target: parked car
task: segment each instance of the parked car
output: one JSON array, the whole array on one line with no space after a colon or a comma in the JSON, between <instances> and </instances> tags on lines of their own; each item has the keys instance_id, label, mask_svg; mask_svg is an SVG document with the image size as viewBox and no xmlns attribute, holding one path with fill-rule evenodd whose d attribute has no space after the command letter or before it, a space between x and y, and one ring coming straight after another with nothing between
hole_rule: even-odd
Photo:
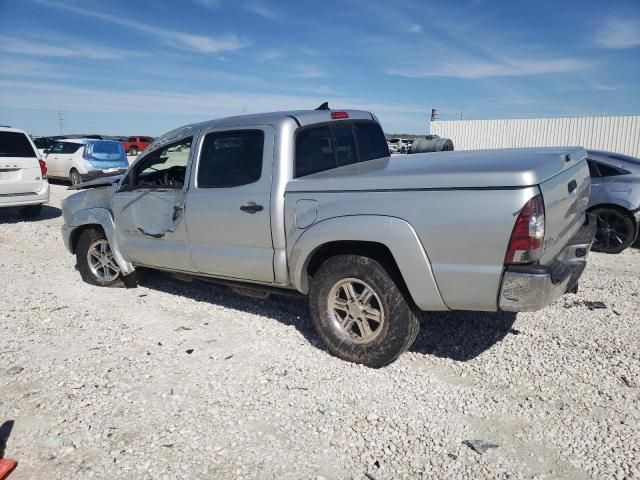
<instances>
[{"instance_id":1,"label":"parked car","mask_svg":"<svg viewBox=\"0 0 640 480\"><path fill-rule=\"evenodd\" d=\"M39 215L43 204L48 203L50 193L46 165L38 153L35 145L29 136L22 130L9 127L0 127L0 208L17 207L21 215L26 218L32 218Z\"/></svg>"},{"instance_id":2,"label":"parked car","mask_svg":"<svg viewBox=\"0 0 640 480\"><path fill-rule=\"evenodd\" d=\"M391 138L388 142L391 153L408 153L410 149L411 144L409 140L401 138Z\"/></svg>"},{"instance_id":3,"label":"parked car","mask_svg":"<svg viewBox=\"0 0 640 480\"><path fill-rule=\"evenodd\" d=\"M588 150L588 161L591 179L591 194L588 208L597 218L598 227L593 247L594 250L607 253L619 253L634 243L638 236L640 221L640 159L612 152Z\"/></svg>"},{"instance_id":4,"label":"parked car","mask_svg":"<svg viewBox=\"0 0 640 480\"><path fill-rule=\"evenodd\" d=\"M54 145L55 139L48 137L39 137L32 139L40 155L43 157L45 156L44 150L48 150Z\"/></svg>"},{"instance_id":5,"label":"parked car","mask_svg":"<svg viewBox=\"0 0 640 480\"><path fill-rule=\"evenodd\" d=\"M86 139L65 139L54 142L53 146L47 152L46 160L51 178L70 180L73 186L96 178L124 173L129 165L123 146L120 142L109 140L98 140Z\"/></svg>"},{"instance_id":6,"label":"parked car","mask_svg":"<svg viewBox=\"0 0 640 480\"><path fill-rule=\"evenodd\" d=\"M419 326L416 311L476 310L529 311L541 308L577 288L595 232L595 222L585 215L590 189L586 152L580 148L530 149L418 154L400 158L390 156L382 129L370 112L315 110L249 115L189 125L157 139L131 166L124 176L95 180L77 188L88 188L63 200L63 239L68 250L76 256L79 271L84 281L98 286L133 285L137 267L153 268L225 283L246 294L285 292L307 295L315 330L333 355L377 368L392 362L414 342Z\"/></svg>"},{"instance_id":7,"label":"parked car","mask_svg":"<svg viewBox=\"0 0 640 480\"><path fill-rule=\"evenodd\" d=\"M145 136L133 136L128 138L122 142L124 149L128 155L136 155L140 152L144 151L153 141L153 138Z\"/></svg>"}]
</instances>

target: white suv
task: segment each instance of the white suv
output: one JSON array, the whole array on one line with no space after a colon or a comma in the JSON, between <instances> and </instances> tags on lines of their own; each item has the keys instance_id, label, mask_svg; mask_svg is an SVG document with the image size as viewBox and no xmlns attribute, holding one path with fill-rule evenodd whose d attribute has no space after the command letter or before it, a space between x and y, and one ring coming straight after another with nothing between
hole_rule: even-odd
<instances>
[{"instance_id":1,"label":"white suv","mask_svg":"<svg viewBox=\"0 0 640 480\"><path fill-rule=\"evenodd\" d=\"M24 218L32 218L39 215L43 204L48 203L50 192L47 177L47 168L30 137L23 130L7 127L0 127L0 208L11 207L17 207Z\"/></svg>"},{"instance_id":2,"label":"white suv","mask_svg":"<svg viewBox=\"0 0 640 480\"><path fill-rule=\"evenodd\" d=\"M129 166L126 154L121 141L79 138L77 139L63 139L55 141L50 149L45 149L49 177L55 179L68 179L74 185L101 177L119 175L124 173Z\"/></svg>"}]
</instances>

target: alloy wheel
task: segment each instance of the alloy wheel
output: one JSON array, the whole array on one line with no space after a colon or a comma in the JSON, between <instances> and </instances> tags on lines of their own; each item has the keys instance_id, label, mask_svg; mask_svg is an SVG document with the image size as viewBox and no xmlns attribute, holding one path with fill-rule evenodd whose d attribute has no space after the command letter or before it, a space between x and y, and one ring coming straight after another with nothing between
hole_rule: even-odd
<instances>
[{"instance_id":1,"label":"alloy wheel","mask_svg":"<svg viewBox=\"0 0 640 480\"><path fill-rule=\"evenodd\" d=\"M353 278L339 280L332 288L328 298L331 322L335 330L343 337L355 343L368 343L375 339L381 332L385 321L385 315L382 303L378 295L371 286L361 280Z\"/></svg>"},{"instance_id":2,"label":"alloy wheel","mask_svg":"<svg viewBox=\"0 0 640 480\"><path fill-rule=\"evenodd\" d=\"M100 281L105 283L114 281L120 274L120 269L115 261L113 253L106 239L102 238L94 241L90 246L87 252L87 260L91 273Z\"/></svg>"}]
</instances>

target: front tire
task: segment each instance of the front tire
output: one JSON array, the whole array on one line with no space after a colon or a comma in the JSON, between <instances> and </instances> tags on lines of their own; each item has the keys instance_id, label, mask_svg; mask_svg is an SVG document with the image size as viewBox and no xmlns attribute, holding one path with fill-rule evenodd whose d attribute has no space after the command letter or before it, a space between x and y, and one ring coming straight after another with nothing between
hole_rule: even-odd
<instances>
[{"instance_id":1,"label":"front tire","mask_svg":"<svg viewBox=\"0 0 640 480\"><path fill-rule=\"evenodd\" d=\"M133 146L129 148L128 153L128 154L133 156L138 154L138 148Z\"/></svg>"},{"instance_id":2,"label":"front tire","mask_svg":"<svg viewBox=\"0 0 640 480\"><path fill-rule=\"evenodd\" d=\"M634 220L630 214L614 208L604 207L595 209L591 212L596 215L597 221L597 228L596 235L592 249L597 252L616 254L621 252L627 248L635 241L637 234L637 227Z\"/></svg>"},{"instance_id":3,"label":"front tire","mask_svg":"<svg viewBox=\"0 0 640 480\"><path fill-rule=\"evenodd\" d=\"M82 232L78 242L76 250L77 266L83 280L88 283L93 285L106 287L123 286L121 271L116 262L112 251L104 233L100 230L94 229L87 229Z\"/></svg>"},{"instance_id":4,"label":"front tire","mask_svg":"<svg viewBox=\"0 0 640 480\"><path fill-rule=\"evenodd\" d=\"M332 354L342 359L375 368L383 367L393 362L412 345L418 333L419 321L411 306L397 285L383 266L375 260L367 257L355 255L340 255L329 258L318 270L312 280L309 297L311 316L317 333Z\"/></svg>"},{"instance_id":5,"label":"front tire","mask_svg":"<svg viewBox=\"0 0 640 480\"><path fill-rule=\"evenodd\" d=\"M42 208L42 204L38 205L32 205L20 208L19 212L22 217L26 219L32 219L37 217L41 214Z\"/></svg>"}]
</instances>

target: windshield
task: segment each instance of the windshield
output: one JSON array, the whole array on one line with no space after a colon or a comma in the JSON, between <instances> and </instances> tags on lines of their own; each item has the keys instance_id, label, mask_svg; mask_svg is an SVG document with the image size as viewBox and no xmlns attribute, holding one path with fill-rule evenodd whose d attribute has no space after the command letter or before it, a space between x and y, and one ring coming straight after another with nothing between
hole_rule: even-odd
<instances>
[{"instance_id":1,"label":"windshield","mask_svg":"<svg viewBox=\"0 0 640 480\"><path fill-rule=\"evenodd\" d=\"M24 133L16 132L0 132L0 157L36 157L34 150L26 135Z\"/></svg>"}]
</instances>

